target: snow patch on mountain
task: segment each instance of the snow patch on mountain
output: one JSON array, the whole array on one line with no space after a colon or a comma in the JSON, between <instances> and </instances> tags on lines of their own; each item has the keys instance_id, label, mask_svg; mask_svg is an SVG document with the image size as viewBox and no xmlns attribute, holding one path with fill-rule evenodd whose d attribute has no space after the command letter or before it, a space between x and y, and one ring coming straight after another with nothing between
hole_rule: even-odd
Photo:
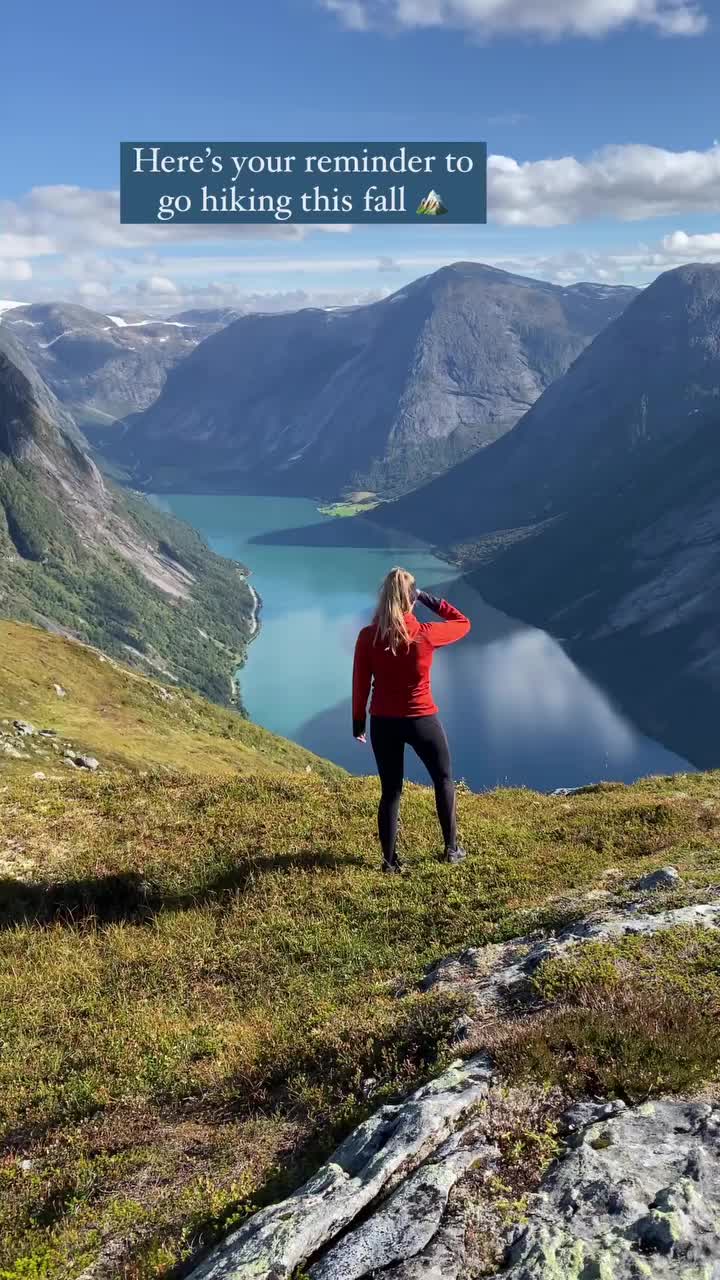
<instances>
[{"instance_id":1,"label":"snow patch on mountain","mask_svg":"<svg viewBox=\"0 0 720 1280\"><path fill-rule=\"evenodd\" d=\"M16 308L29 305L29 304L11 300L0 299L0 323L2 323L2 316L4 312L16 309Z\"/></svg>"},{"instance_id":2,"label":"snow patch on mountain","mask_svg":"<svg viewBox=\"0 0 720 1280\"><path fill-rule=\"evenodd\" d=\"M128 328L141 327L149 325L165 325L180 328L192 327L185 323L177 321L166 320L158 318L151 318L133 322L129 322L121 317L107 314L107 318L113 322L117 327L124 328Z\"/></svg>"}]
</instances>

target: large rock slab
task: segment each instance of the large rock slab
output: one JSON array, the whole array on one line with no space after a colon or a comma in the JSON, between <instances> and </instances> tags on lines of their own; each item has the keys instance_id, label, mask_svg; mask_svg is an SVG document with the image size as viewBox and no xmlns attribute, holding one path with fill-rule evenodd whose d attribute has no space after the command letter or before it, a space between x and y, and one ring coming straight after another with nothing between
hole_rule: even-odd
<instances>
[{"instance_id":1,"label":"large rock slab","mask_svg":"<svg viewBox=\"0 0 720 1280\"><path fill-rule=\"evenodd\" d=\"M399 1106L386 1106L354 1131L316 1175L287 1200L259 1212L231 1236L191 1273L192 1280L286 1280L325 1246L336 1239L367 1207L373 1204L395 1179L407 1177L458 1129L471 1110L487 1096L493 1076L485 1055L457 1063ZM429 1177L424 1193L416 1182L417 1196L425 1195L427 1206L435 1206L448 1196L448 1177L439 1166ZM400 1200L396 1205L397 1220L407 1221L411 1202ZM391 1239L393 1228L389 1217L386 1238ZM456 1150L458 1171L462 1162Z\"/></svg>"},{"instance_id":2,"label":"large rock slab","mask_svg":"<svg viewBox=\"0 0 720 1280\"><path fill-rule=\"evenodd\" d=\"M393 1264L417 1257L435 1237L441 1224L451 1190L478 1159L500 1155L495 1148L490 1148L482 1138L474 1138L470 1131L455 1135L399 1187L378 1210L355 1230L346 1235L324 1255L320 1262L310 1269L311 1280L359 1280Z\"/></svg>"},{"instance_id":3,"label":"large rock slab","mask_svg":"<svg viewBox=\"0 0 720 1280\"><path fill-rule=\"evenodd\" d=\"M466 1225L463 1217L458 1214L442 1224L439 1230L430 1243L423 1251L414 1257L389 1268L382 1273L384 1280L460 1280L465 1274L466 1252Z\"/></svg>"},{"instance_id":4,"label":"large rock slab","mask_svg":"<svg viewBox=\"0 0 720 1280\"><path fill-rule=\"evenodd\" d=\"M596 1108L600 1116L574 1136L567 1153L547 1176L523 1227L509 1250L509 1268L497 1274L494 1280L592 1280L720 1280L720 1106L664 1101L627 1110L615 1103L616 1114L607 1118L607 1108Z\"/></svg>"}]
</instances>

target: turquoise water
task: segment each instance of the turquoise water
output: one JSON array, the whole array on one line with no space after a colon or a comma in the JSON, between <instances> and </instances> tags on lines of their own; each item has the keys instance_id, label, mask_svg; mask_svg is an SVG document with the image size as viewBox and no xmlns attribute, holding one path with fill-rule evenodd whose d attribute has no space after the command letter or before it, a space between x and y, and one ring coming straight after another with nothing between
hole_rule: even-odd
<instances>
[{"instance_id":1,"label":"turquoise water","mask_svg":"<svg viewBox=\"0 0 720 1280\"><path fill-rule=\"evenodd\" d=\"M542 790L577 786L601 779L631 781L643 775L691 770L689 763L637 731L607 696L572 663L555 639L495 611L458 577L454 569L422 549L303 546L301 533L270 546L254 539L309 528L332 518L320 516L313 503L304 499L174 495L155 498L156 504L196 526L219 554L245 562L252 569L251 582L262 598L261 630L241 675L243 698L253 720L360 774L374 770L370 748L351 738L350 688L353 646L358 629L369 620L378 583L393 564L402 562L424 586L448 597L473 620L472 635L460 644L438 652L433 669L433 690L451 741L456 776L476 790L500 785L523 785ZM424 781L423 769L409 756L408 777Z\"/></svg>"}]
</instances>

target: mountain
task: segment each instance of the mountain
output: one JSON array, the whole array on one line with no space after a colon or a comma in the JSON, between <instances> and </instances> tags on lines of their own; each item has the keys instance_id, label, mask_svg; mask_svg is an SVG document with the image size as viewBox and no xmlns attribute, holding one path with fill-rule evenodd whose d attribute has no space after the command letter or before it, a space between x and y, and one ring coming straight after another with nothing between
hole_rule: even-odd
<instances>
[{"instance_id":1,"label":"mountain","mask_svg":"<svg viewBox=\"0 0 720 1280\"><path fill-rule=\"evenodd\" d=\"M230 703L235 694L233 674L256 627L256 601L242 568L213 554L192 529L156 511L136 494L121 494L106 481L83 447L64 430L64 416L53 394L33 370L14 362L6 351L14 342L4 334L0 343L0 616L38 624L82 639L145 670L159 672L170 682L192 685L220 702Z\"/></svg>"},{"instance_id":2,"label":"mountain","mask_svg":"<svg viewBox=\"0 0 720 1280\"><path fill-rule=\"evenodd\" d=\"M720 605L720 307L720 266L690 265L664 274L597 338L509 435L417 493L373 512L373 519L453 545L487 599L509 612L538 623L566 639L571 652L615 690L647 730L699 764L718 764L717 722L720 711L720 643L716 626Z\"/></svg>"},{"instance_id":3,"label":"mountain","mask_svg":"<svg viewBox=\"0 0 720 1280\"><path fill-rule=\"evenodd\" d=\"M380 302L358 307L243 316L205 341L171 373L160 397L145 413L129 419L124 436L117 443L117 458L134 469L137 483L155 488L230 491L255 490L336 497L342 490L361 489L393 494L407 490L506 432L599 331L625 307L637 291L582 284L564 288L470 263L459 263L428 275Z\"/></svg>"},{"instance_id":4,"label":"mountain","mask_svg":"<svg viewBox=\"0 0 720 1280\"><path fill-rule=\"evenodd\" d=\"M72 416L61 404L43 381L23 346L7 326L0 325L0 356L4 355L7 359L25 378L40 411L47 417L53 420L60 430L80 447L84 447L84 439Z\"/></svg>"},{"instance_id":5,"label":"mountain","mask_svg":"<svg viewBox=\"0 0 720 1280\"><path fill-rule=\"evenodd\" d=\"M533 536L485 555L470 577L495 605L533 621L564 638L570 653L612 691L645 731L703 767L720 766L717 726L720 706L720 410L705 414L688 436L650 462L647 467L538 530Z\"/></svg>"},{"instance_id":6,"label":"mountain","mask_svg":"<svg viewBox=\"0 0 720 1280\"><path fill-rule=\"evenodd\" d=\"M225 310L192 312L186 320L180 316L163 319L139 316L105 315L80 306L62 303L8 306L1 315L0 331L10 333L24 349L36 369L83 430L108 428L119 418L148 406L161 391L169 369L236 314Z\"/></svg>"},{"instance_id":7,"label":"mountain","mask_svg":"<svg viewBox=\"0 0 720 1280\"><path fill-rule=\"evenodd\" d=\"M627 309L592 342L563 377L551 385L514 430L482 454L476 454L422 490L375 515L436 539L440 528L445 541L459 542L493 530L536 524L567 509L577 497L606 488L693 429L694 421L718 400L720 342L720 267L688 266L664 274L631 302Z\"/></svg>"}]
</instances>

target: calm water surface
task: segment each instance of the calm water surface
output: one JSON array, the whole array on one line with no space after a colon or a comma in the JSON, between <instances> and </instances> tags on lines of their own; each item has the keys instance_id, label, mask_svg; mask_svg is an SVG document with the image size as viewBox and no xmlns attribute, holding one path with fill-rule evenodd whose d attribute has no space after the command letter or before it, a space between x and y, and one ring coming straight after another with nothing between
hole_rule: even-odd
<instances>
[{"instance_id":1,"label":"calm water surface","mask_svg":"<svg viewBox=\"0 0 720 1280\"><path fill-rule=\"evenodd\" d=\"M312 502L302 499L174 495L154 498L157 505L194 525L218 553L250 565L253 584L263 600L261 631L241 676L243 697L252 719L359 774L374 771L370 748L356 743L351 736L350 689L353 646L358 629L369 620L378 583L393 563L404 563L424 586L447 597L472 619L473 631L466 641L436 653L432 687L451 741L455 774L475 790L501 785L524 785L540 790L577 786L601 779L631 781L645 775L693 770L689 763L636 730L599 687L583 674L549 635L495 611L445 563L423 550L267 545L253 539L319 524L323 519ZM421 765L408 755L408 777L425 781Z\"/></svg>"}]
</instances>

